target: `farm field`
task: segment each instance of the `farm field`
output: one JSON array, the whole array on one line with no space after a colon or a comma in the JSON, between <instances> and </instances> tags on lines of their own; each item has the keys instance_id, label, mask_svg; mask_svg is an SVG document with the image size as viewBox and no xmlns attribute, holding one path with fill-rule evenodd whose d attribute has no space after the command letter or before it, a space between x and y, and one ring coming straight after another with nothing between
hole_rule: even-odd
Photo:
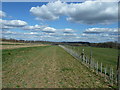
<instances>
[{"instance_id":1,"label":"farm field","mask_svg":"<svg viewBox=\"0 0 120 90\"><path fill-rule=\"evenodd\" d=\"M2 41L0 41L0 44L6 45L4 44L11 45L21 45L22 43L22 45L26 43L14 42Z\"/></svg>"},{"instance_id":2,"label":"farm field","mask_svg":"<svg viewBox=\"0 0 120 90\"><path fill-rule=\"evenodd\" d=\"M2 57L2 61L3 69L2 67L3 73L2 82L3 88L46 88L71 88L69 87L76 88L107 88L110 86L102 80L103 79L93 73L84 66L77 60L60 47L56 46L41 46L39 47L32 47L22 48L3 50Z\"/></svg>"},{"instance_id":3,"label":"farm field","mask_svg":"<svg viewBox=\"0 0 120 90\"><path fill-rule=\"evenodd\" d=\"M1 42L0 45L0 49L13 49L18 48L29 47L42 46L49 46L46 44L39 44L29 43L25 43L11 42Z\"/></svg>"},{"instance_id":4,"label":"farm field","mask_svg":"<svg viewBox=\"0 0 120 90\"><path fill-rule=\"evenodd\" d=\"M110 48L106 48L94 47L90 47L80 46L78 47L79 46L72 48L73 50L80 54L82 53L82 49L84 49L84 53L86 57L87 56L89 59L90 57L90 53L92 49L92 60L100 62L99 63L100 65L101 61L104 66L110 68L108 67L113 67L115 71L116 69L117 62L118 50L116 49ZM69 48L71 48L70 46Z\"/></svg>"}]
</instances>

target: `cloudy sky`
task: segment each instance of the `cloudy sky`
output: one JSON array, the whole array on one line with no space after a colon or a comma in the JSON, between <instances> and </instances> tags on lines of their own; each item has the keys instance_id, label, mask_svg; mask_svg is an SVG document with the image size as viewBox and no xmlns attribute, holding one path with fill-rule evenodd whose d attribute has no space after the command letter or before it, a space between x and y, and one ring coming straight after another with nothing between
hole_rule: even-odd
<instances>
[{"instance_id":1,"label":"cloudy sky","mask_svg":"<svg viewBox=\"0 0 120 90\"><path fill-rule=\"evenodd\" d=\"M55 2L9 2L3 2L2 5L2 10L0 10L0 27L2 30L2 37L7 38L21 39L28 40L35 40L54 41L75 41L100 42L113 41L117 41L118 35L118 7L117 2L106 2L90 1L86 1L81 3L76 2L68 3L59 1L55 1Z\"/></svg>"}]
</instances>

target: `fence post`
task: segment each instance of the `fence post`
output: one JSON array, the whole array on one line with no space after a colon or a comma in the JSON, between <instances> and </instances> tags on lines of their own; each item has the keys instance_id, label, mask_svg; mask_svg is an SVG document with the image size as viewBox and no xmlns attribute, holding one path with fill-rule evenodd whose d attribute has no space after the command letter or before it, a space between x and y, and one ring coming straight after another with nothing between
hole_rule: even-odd
<instances>
[{"instance_id":1,"label":"fence post","mask_svg":"<svg viewBox=\"0 0 120 90\"><path fill-rule=\"evenodd\" d=\"M84 56L84 63L86 63L86 56Z\"/></svg>"},{"instance_id":2,"label":"fence post","mask_svg":"<svg viewBox=\"0 0 120 90\"><path fill-rule=\"evenodd\" d=\"M92 48L90 51L90 61L89 59L91 65L92 61Z\"/></svg>"},{"instance_id":3,"label":"fence post","mask_svg":"<svg viewBox=\"0 0 120 90\"><path fill-rule=\"evenodd\" d=\"M110 66L110 71L109 75L110 81L111 83L111 68Z\"/></svg>"},{"instance_id":4,"label":"fence post","mask_svg":"<svg viewBox=\"0 0 120 90\"><path fill-rule=\"evenodd\" d=\"M87 63L89 67L89 58L87 58L87 62L88 61Z\"/></svg>"},{"instance_id":5,"label":"fence post","mask_svg":"<svg viewBox=\"0 0 120 90\"><path fill-rule=\"evenodd\" d=\"M96 72L98 75L98 62L97 60L96 68Z\"/></svg>"},{"instance_id":6,"label":"fence post","mask_svg":"<svg viewBox=\"0 0 120 90\"><path fill-rule=\"evenodd\" d=\"M82 54L81 52L82 59L82 63L84 60L84 49L82 49Z\"/></svg>"},{"instance_id":7,"label":"fence post","mask_svg":"<svg viewBox=\"0 0 120 90\"><path fill-rule=\"evenodd\" d=\"M111 66L110 68L110 82L113 87L113 70Z\"/></svg>"},{"instance_id":8,"label":"fence post","mask_svg":"<svg viewBox=\"0 0 120 90\"><path fill-rule=\"evenodd\" d=\"M79 45L77 48L77 52L79 55Z\"/></svg>"},{"instance_id":9,"label":"fence post","mask_svg":"<svg viewBox=\"0 0 120 90\"><path fill-rule=\"evenodd\" d=\"M92 60L90 60L90 68L92 68Z\"/></svg>"},{"instance_id":10,"label":"fence post","mask_svg":"<svg viewBox=\"0 0 120 90\"><path fill-rule=\"evenodd\" d=\"M105 79L106 81L107 69L107 65L104 69L105 75Z\"/></svg>"},{"instance_id":11,"label":"fence post","mask_svg":"<svg viewBox=\"0 0 120 90\"><path fill-rule=\"evenodd\" d=\"M94 60L94 69L96 72L96 62Z\"/></svg>"},{"instance_id":12,"label":"fence post","mask_svg":"<svg viewBox=\"0 0 120 90\"><path fill-rule=\"evenodd\" d=\"M111 83L113 87L113 76L114 72L113 74L113 68L111 68Z\"/></svg>"},{"instance_id":13,"label":"fence post","mask_svg":"<svg viewBox=\"0 0 120 90\"><path fill-rule=\"evenodd\" d=\"M102 61L101 63L101 75L102 73Z\"/></svg>"},{"instance_id":14,"label":"fence post","mask_svg":"<svg viewBox=\"0 0 120 90\"><path fill-rule=\"evenodd\" d=\"M94 61L93 59L92 68L93 66L93 72L94 70Z\"/></svg>"},{"instance_id":15,"label":"fence post","mask_svg":"<svg viewBox=\"0 0 120 90\"><path fill-rule=\"evenodd\" d=\"M86 59L86 65L88 61L87 60L87 56Z\"/></svg>"},{"instance_id":16,"label":"fence post","mask_svg":"<svg viewBox=\"0 0 120 90\"><path fill-rule=\"evenodd\" d=\"M97 64L94 60L94 69L96 72L96 64Z\"/></svg>"},{"instance_id":17,"label":"fence post","mask_svg":"<svg viewBox=\"0 0 120 90\"><path fill-rule=\"evenodd\" d=\"M118 57L117 66L117 85L119 89L120 90L120 52L117 53L119 53Z\"/></svg>"}]
</instances>

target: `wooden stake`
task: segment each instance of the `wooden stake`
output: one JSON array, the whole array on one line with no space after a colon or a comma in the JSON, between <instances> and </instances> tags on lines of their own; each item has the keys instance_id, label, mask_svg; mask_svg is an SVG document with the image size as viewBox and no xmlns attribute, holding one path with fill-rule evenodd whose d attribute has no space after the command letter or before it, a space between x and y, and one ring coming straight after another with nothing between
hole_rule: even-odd
<instances>
[{"instance_id":1,"label":"wooden stake","mask_svg":"<svg viewBox=\"0 0 120 90\"><path fill-rule=\"evenodd\" d=\"M106 79L106 68L104 68L105 76L105 81Z\"/></svg>"},{"instance_id":2,"label":"wooden stake","mask_svg":"<svg viewBox=\"0 0 120 90\"><path fill-rule=\"evenodd\" d=\"M111 68L111 83L113 87L113 68Z\"/></svg>"},{"instance_id":3,"label":"wooden stake","mask_svg":"<svg viewBox=\"0 0 120 90\"><path fill-rule=\"evenodd\" d=\"M86 65L87 63L87 56L86 58Z\"/></svg>"},{"instance_id":4,"label":"wooden stake","mask_svg":"<svg viewBox=\"0 0 120 90\"><path fill-rule=\"evenodd\" d=\"M90 51L90 65L92 61L92 48Z\"/></svg>"},{"instance_id":5,"label":"wooden stake","mask_svg":"<svg viewBox=\"0 0 120 90\"><path fill-rule=\"evenodd\" d=\"M102 62L101 64L101 74L102 72Z\"/></svg>"},{"instance_id":6,"label":"wooden stake","mask_svg":"<svg viewBox=\"0 0 120 90\"><path fill-rule=\"evenodd\" d=\"M118 55L117 68L117 85L119 88L119 90L120 90L120 54ZM119 51L118 53L120 53Z\"/></svg>"},{"instance_id":7,"label":"wooden stake","mask_svg":"<svg viewBox=\"0 0 120 90\"><path fill-rule=\"evenodd\" d=\"M96 68L96 73L98 73L98 63L97 61Z\"/></svg>"}]
</instances>

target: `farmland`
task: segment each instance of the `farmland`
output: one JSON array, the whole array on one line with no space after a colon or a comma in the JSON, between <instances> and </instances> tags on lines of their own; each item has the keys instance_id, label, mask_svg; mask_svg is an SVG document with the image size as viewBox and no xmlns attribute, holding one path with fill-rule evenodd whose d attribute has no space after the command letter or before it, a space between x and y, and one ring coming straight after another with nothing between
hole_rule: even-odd
<instances>
[{"instance_id":1,"label":"farmland","mask_svg":"<svg viewBox=\"0 0 120 90\"><path fill-rule=\"evenodd\" d=\"M80 46L82 47L78 46L80 47L74 47L76 46L72 47L70 46L68 47L75 51L79 54L81 55L82 51L83 48L84 50L85 57L86 55L89 59L90 58L91 50L92 52L92 58L94 61L98 61L100 64L102 62L104 66L109 67L113 67L115 71L117 63L117 61L118 50L117 49L109 48L102 48L98 47L100 48L96 47L90 47Z\"/></svg>"},{"instance_id":2,"label":"farmland","mask_svg":"<svg viewBox=\"0 0 120 90\"><path fill-rule=\"evenodd\" d=\"M29 47L13 49L7 49L3 50L2 56L3 72L2 83L3 81L3 88L26 88L24 87L31 88L74 88L108 88L109 86L109 84L105 82L104 81L101 77L97 76L96 74L91 72L89 69L82 65L79 61L74 58L64 50L60 47L56 46L41 46L37 47Z\"/></svg>"},{"instance_id":3,"label":"farmland","mask_svg":"<svg viewBox=\"0 0 120 90\"><path fill-rule=\"evenodd\" d=\"M11 42L1 42L0 45L0 49L13 49L17 48L30 47L43 46L48 46L48 44L39 44L29 43L25 43Z\"/></svg>"}]
</instances>

